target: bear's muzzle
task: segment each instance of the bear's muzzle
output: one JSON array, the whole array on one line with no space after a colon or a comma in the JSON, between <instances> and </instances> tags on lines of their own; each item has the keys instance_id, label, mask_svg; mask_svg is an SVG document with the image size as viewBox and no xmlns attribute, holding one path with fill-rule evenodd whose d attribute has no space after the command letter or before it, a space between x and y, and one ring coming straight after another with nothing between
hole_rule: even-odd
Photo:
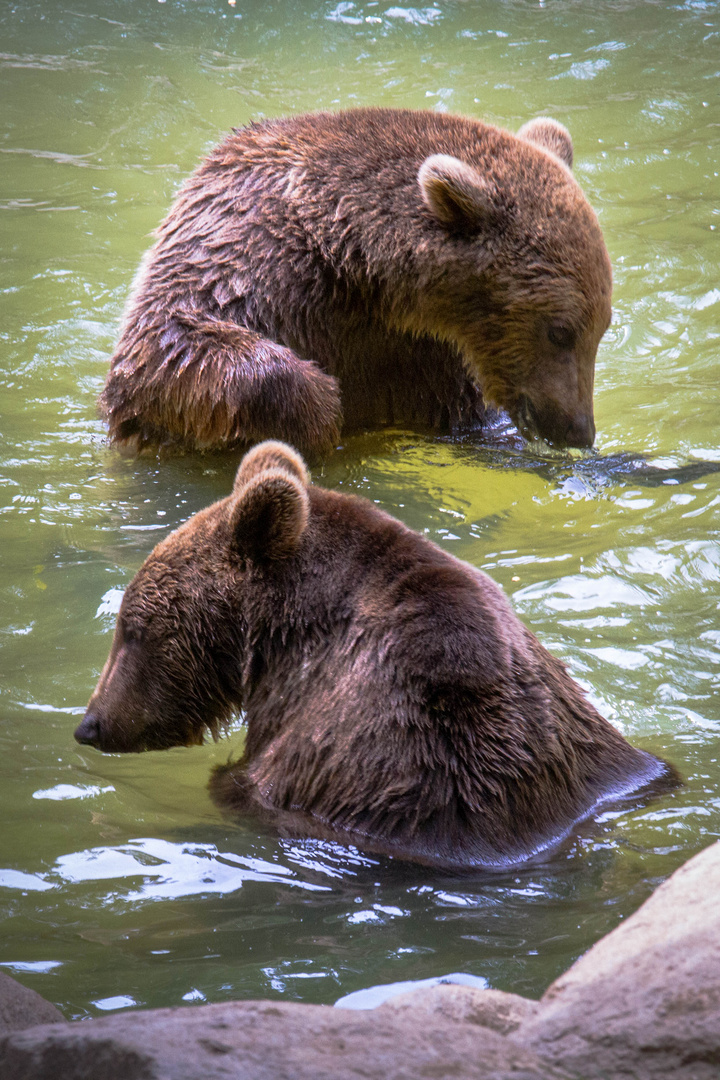
<instances>
[{"instance_id":1,"label":"bear's muzzle","mask_svg":"<svg viewBox=\"0 0 720 1080\"><path fill-rule=\"evenodd\" d=\"M100 717L92 711L88 710L79 726L75 729L74 736L79 743L100 748L101 730Z\"/></svg>"},{"instance_id":2,"label":"bear's muzzle","mask_svg":"<svg viewBox=\"0 0 720 1080\"><path fill-rule=\"evenodd\" d=\"M593 446L596 431L592 412L579 411L573 414L561 412L557 402L534 403L527 395L521 395L512 418L519 428L522 435L527 438L539 437L555 448L564 449L568 448L589 449Z\"/></svg>"}]
</instances>

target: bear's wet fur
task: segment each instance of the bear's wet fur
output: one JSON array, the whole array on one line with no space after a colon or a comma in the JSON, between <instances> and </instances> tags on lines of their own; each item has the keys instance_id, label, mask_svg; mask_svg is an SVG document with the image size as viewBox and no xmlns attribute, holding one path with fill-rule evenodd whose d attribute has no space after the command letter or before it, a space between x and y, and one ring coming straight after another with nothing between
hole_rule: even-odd
<instances>
[{"instance_id":1,"label":"bear's wet fur","mask_svg":"<svg viewBox=\"0 0 720 1080\"><path fill-rule=\"evenodd\" d=\"M181 190L138 274L100 402L113 441L131 451L168 445L202 448L244 447L266 438L284 439L308 454L319 455L336 444L340 433L391 424L444 433L483 425L487 405L506 409L523 434L539 436L558 446L590 447L595 435L592 405L595 355L610 319L611 269L598 221L571 172L573 146L565 127L545 117L528 122L516 135L473 119L425 111L361 109L264 121L235 131L213 150Z\"/></svg>"},{"instance_id":2,"label":"bear's wet fur","mask_svg":"<svg viewBox=\"0 0 720 1080\"><path fill-rule=\"evenodd\" d=\"M241 462L232 495L197 514L157 546L124 593L111 653L75 738L106 751L135 751L201 743L208 732L216 736L235 711L244 710L247 728L244 757L214 773L210 788L219 805L244 813L258 813L294 835L332 837L372 850L447 867L499 867L521 861L555 844L598 806L651 785L664 790L678 781L672 768L630 744L596 711L565 669L518 619L500 588L481 572L445 552L364 499L310 485L304 462L294 450L272 441L255 447Z\"/></svg>"}]
</instances>

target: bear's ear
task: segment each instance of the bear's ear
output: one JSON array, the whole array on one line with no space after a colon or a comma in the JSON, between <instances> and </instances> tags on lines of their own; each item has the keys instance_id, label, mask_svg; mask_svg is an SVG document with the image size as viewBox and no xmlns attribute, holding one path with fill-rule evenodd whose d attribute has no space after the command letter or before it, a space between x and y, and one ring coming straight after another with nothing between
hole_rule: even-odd
<instances>
[{"instance_id":1,"label":"bear's ear","mask_svg":"<svg viewBox=\"0 0 720 1080\"><path fill-rule=\"evenodd\" d=\"M433 154L424 161L418 172L418 180L423 200L432 213L444 226L455 229L477 229L495 223L500 209L493 200L492 189L475 169L456 158L446 154Z\"/></svg>"},{"instance_id":2,"label":"bear's ear","mask_svg":"<svg viewBox=\"0 0 720 1080\"><path fill-rule=\"evenodd\" d=\"M541 117L532 120L521 127L517 133L518 137L541 147L551 153L572 170L574 153L572 140L569 131L557 121L546 117Z\"/></svg>"},{"instance_id":3,"label":"bear's ear","mask_svg":"<svg viewBox=\"0 0 720 1080\"><path fill-rule=\"evenodd\" d=\"M255 475L268 469L279 469L288 473L296 478L304 487L309 484L310 478L306 465L299 453L288 445L279 441L269 440L256 445L245 455L239 466L234 485L235 492L239 492Z\"/></svg>"},{"instance_id":4,"label":"bear's ear","mask_svg":"<svg viewBox=\"0 0 720 1080\"><path fill-rule=\"evenodd\" d=\"M257 562L287 558L295 552L308 522L309 502L306 486L288 471L278 468L270 468L255 474L240 489L236 488L230 504L230 522L233 546L241 557Z\"/></svg>"}]
</instances>

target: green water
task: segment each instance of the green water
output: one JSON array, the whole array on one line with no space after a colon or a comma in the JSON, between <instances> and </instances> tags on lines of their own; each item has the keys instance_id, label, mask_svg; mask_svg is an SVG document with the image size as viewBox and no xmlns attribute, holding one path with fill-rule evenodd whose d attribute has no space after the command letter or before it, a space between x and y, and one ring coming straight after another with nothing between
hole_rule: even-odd
<instances>
[{"instance_id":1,"label":"green water","mask_svg":"<svg viewBox=\"0 0 720 1080\"><path fill-rule=\"evenodd\" d=\"M695 462L720 463L719 285L720 11L717 2L450 2L414 8L374 3L77 0L0 4L0 293L2 297L0 487L0 967L58 1004L69 1018L116 1008L265 996L324 1003L373 984L466 971L501 989L538 996L578 955L625 917L677 866L720 835L720 623L720 473L703 470L677 484L616 468L619 453L643 454L668 471ZM573 131L578 177L599 214L615 269L614 321L599 352L596 387L597 459L551 455L537 447L426 440L402 431L349 439L315 478L332 487L365 494L451 551L488 571L510 593L521 616L589 689L596 704L634 743L672 760L686 781L683 789L646 807L608 811L547 862L509 874L456 879L318 843L294 843L219 816L204 790L209 769L241 746L241 731L217 746L130 757L106 756L75 744L71 735L108 653L118 596L153 545L191 513L228 492L236 461L209 457L125 460L108 448L94 409L133 274L180 182L223 132L252 118L366 103L455 110L515 128L540 112L553 115Z\"/></svg>"}]
</instances>

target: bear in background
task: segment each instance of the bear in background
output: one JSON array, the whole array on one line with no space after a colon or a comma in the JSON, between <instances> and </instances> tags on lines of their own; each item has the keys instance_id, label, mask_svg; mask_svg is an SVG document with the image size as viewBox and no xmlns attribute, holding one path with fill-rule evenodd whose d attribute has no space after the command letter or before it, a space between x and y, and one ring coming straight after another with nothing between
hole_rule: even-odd
<instances>
[{"instance_id":1,"label":"bear in background","mask_svg":"<svg viewBox=\"0 0 720 1080\"><path fill-rule=\"evenodd\" d=\"M336 445L340 433L392 424L443 433L482 426L488 405L505 409L525 437L537 436L558 447L590 447L594 441L593 386L596 349L610 321L611 267L597 219L571 172L573 148L567 129L549 118L530 121L516 135L473 119L425 111L361 109L258 122L229 134L185 183L143 264L130 299L101 400L111 440L130 451L167 445L201 448L244 447L266 438L283 438L306 454L319 455Z\"/></svg>"},{"instance_id":2,"label":"bear in background","mask_svg":"<svg viewBox=\"0 0 720 1080\"><path fill-rule=\"evenodd\" d=\"M156 547L125 591L108 660L75 738L105 751L126 752L202 743L206 732L216 736L235 711L244 710L247 728L244 757L215 771L210 788L219 805L243 813L258 813L293 835L329 837L367 849L450 868L505 867L554 845L598 806L652 784L667 789L678 781L672 768L629 744L589 703L581 689L517 618L502 591L486 575L450 555L363 499L312 486L300 455L282 444L270 442L255 447L241 462L232 494L191 518Z\"/></svg>"}]
</instances>

